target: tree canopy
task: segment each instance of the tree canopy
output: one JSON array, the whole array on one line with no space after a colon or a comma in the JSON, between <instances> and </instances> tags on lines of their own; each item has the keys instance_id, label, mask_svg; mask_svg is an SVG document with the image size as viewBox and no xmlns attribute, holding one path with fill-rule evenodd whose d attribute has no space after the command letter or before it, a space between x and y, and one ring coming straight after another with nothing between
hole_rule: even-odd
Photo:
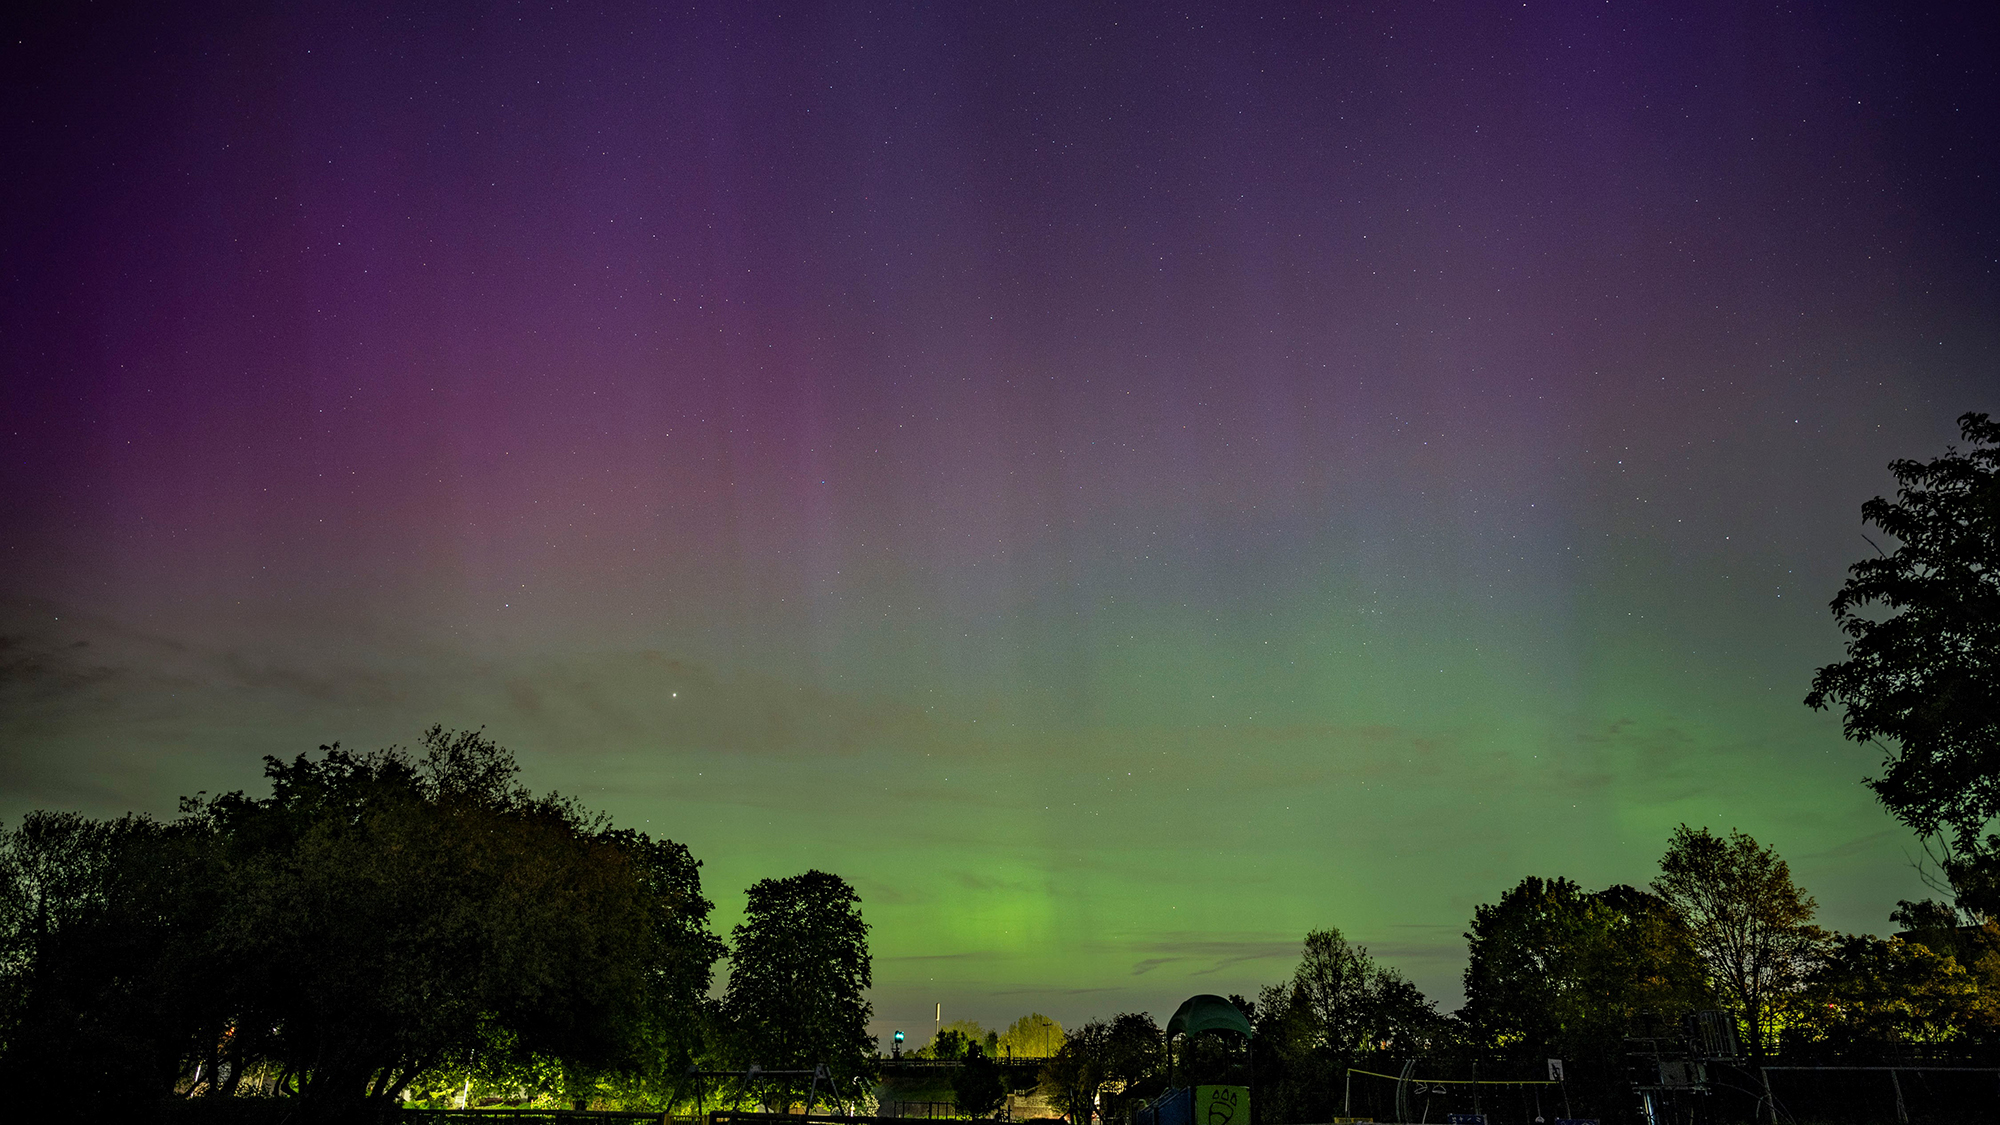
<instances>
[{"instance_id":1,"label":"tree canopy","mask_svg":"<svg viewBox=\"0 0 2000 1125\"><path fill-rule=\"evenodd\" d=\"M992 1117L1007 1103L1008 1087L999 1064L992 1059L979 1044L972 1044L962 1066L953 1075L951 1082L954 1103L958 1110L975 1119Z\"/></svg>"},{"instance_id":2,"label":"tree canopy","mask_svg":"<svg viewBox=\"0 0 2000 1125\"><path fill-rule=\"evenodd\" d=\"M1265 988L1254 1006L1259 1053L1275 1071L1262 1096L1269 1108L1297 1120L1325 1120L1335 1108L1331 1100L1338 1076L1356 1056L1386 1048L1421 1053L1443 1028L1443 1019L1410 981L1392 968L1379 964L1364 946L1348 941L1336 927L1308 932L1299 963L1288 981Z\"/></svg>"},{"instance_id":3,"label":"tree canopy","mask_svg":"<svg viewBox=\"0 0 2000 1125\"><path fill-rule=\"evenodd\" d=\"M1568 879L1527 877L1493 904L1477 906L1468 939L1470 956L1465 975L1466 1004L1460 1015L1475 1043L1571 1057L1604 1051L1626 1033L1627 1025L1640 1010L1683 1012L1707 1005L1706 975L1687 927L1664 900L1625 885L1590 894Z\"/></svg>"},{"instance_id":4,"label":"tree canopy","mask_svg":"<svg viewBox=\"0 0 2000 1125\"><path fill-rule=\"evenodd\" d=\"M186 1057L208 1057L224 1026L226 1008L215 992L224 979L201 958L203 942L188 937L212 912L214 895L201 861L208 847L200 834L133 815L102 823L71 813L32 812L0 842L0 1078L17 1108L47 1115L85 1117L119 1112L144 1103L174 1086Z\"/></svg>"},{"instance_id":5,"label":"tree canopy","mask_svg":"<svg viewBox=\"0 0 2000 1125\"><path fill-rule=\"evenodd\" d=\"M1044 1097L1073 1125L1090 1125L1096 1112L1098 1095L1111 1075L1112 1032L1110 1023L1102 1020L1091 1020L1070 1032L1040 1071L1040 1089Z\"/></svg>"},{"instance_id":6,"label":"tree canopy","mask_svg":"<svg viewBox=\"0 0 2000 1125\"><path fill-rule=\"evenodd\" d=\"M854 1079L872 1073L875 1042L866 1029L872 1010L863 994L872 982L871 962L858 894L838 876L812 869L795 877L762 880L749 890L745 921L733 930L732 968L723 1005L738 1061L768 1069L806 1069L827 1065L838 1091L851 1090Z\"/></svg>"},{"instance_id":7,"label":"tree canopy","mask_svg":"<svg viewBox=\"0 0 2000 1125\"><path fill-rule=\"evenodd\" d=\"M1871 935L1839 935L1805 978L1799 1014L1788 1031L1794 1040L1809 1035L1820 1043L1834 1048L1936 1045L1990 1037L1994 1027L1996 997L1952 955L1900 937L1878 938Z\"/></svg>"},{"instance_id":8,"label":"tree canopy","mask_svg":"<svg viewBox=\"0 0 2000 1125\"><path fill-rule=\"evenodd\" d=\"M1895 550L1855 563L1830 608L1847 641L1847 659L1818 669L1805 703L1816 710L1841 705L1846 738L1887 743L1884 772L1868 782L1891 813L1924 836L1940 836L1947 850L1947 870L1965 905L1990 916L2000 908L1999 880L1971 877L1986 858L1980 836L2000 811L2000 425L1984 414L1967 413L1957 420L1965 447L1928 461L1897 460L1889 466L1899 485L1895 500L1876 497L1862 506L1863 519L1896 540Z\"/></svg>"},{"instance_id":9,"label":"tree canopy","mask_svg":"<svg viewBox=\"0 0 2000 1125\"><path fill-rule=\"evenodd\" d=\"M324 746L321 756L265 760L271 795L188 799L171 825L130 817L104 825L61 814L35 814L5 841L3 911L6 1076L91 1086L97 1108L145 1106L174 1092L232 1094L254 1070L299 1096L308 1117L349 1118L367 1101L388 1102L422 1073L501 1060L558 1059L584 1073L647 1073L692 1049L720 943L708 931L696 863L680 845L609 827L559 796L536 797L518 784L512 755L479 733L430 729L416 758L397 748L361 754ZM121 1072L93 1079L82 1071L109 1066Z\"/></svg>"},{"instance_id":10,"label":"tree canopy","mask_svg":"<svg viewBox=\"0 0 2000 1125\"><path fill-rule=\"evenodd\" d=\"M1038 1012L1032 1012L1015 1020L998 1037L999 1052L1003 1057L1044 1058L1053 1056L1060 1047L1065 1038L1065 1033L1060 1023Z\"/></svg>"},{"instance_id":11,"label":"tree canopy","mask_svg":"<svg viewBox=\"0 0 2000 1125\"><path fill-rule=\"evenodd\" d=\"M1278 1036L1286 1043L1339 1059L1386 1042L1409 1046L1421 1045L1439 1018L1430 1004L1401 973L1376 961L1363 946L1348 941L1337 928L1310 931L1304 941L1300 962L1288 984L1267 987L1257 1003L1261 1034Z\"/></svg>"},{"instance_id":12,"label":"tree canopy","mask_svg":"<svg viewBox=\"0 0 2000 1125\"><path fill-rule=\"evenodd\" d=\"M942 1025L935 1034L932 1042L914 1053L915 1058L946 1060L964 1059L975 1049L991 1054L998 1042L998 1035L986 1029L976 1021L960 1019Z\"/></svg>"},{"instance_id":13,"label":"tree canopy","mask_svg":"<svg viewBox=\"0 0 2000 1125\"><path fill-rule=\"evenodd\" d=\"M1673 835L1652 888L1687 924L1692 947L1705 963L1715 990L1741 1021L1749 1049L1759 1053L1772 1041L1776 1016L1810 970L1825 933L1812 924L1816 902L1793 883L1787 862L1738 830L1724 837L1682 824Z\"/></svg>"}]
</instances>

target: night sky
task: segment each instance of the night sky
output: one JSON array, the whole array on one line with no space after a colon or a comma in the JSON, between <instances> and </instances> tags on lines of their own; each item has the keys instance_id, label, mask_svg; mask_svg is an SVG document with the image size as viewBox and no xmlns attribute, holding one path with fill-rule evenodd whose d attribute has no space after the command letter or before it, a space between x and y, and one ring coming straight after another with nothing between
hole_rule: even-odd
<instances>
[{"instance_id":1,"label":"night sky","mask_svg":"<svg viewBox=\"0 0 2000 1125\"><path fill-rule=\"evenodd\" d=\"M1066 1022L1279 980L1309 927L1340 926L1455 1008L1469 913L1528 874L1644 884L1676 823L1743 829L1780 850L1834 927L1883 933L1896 898L1921 896L1912 840L1858 784L1880 758L1801 705L1813 669L1842 651L1825 604L1866 545L1858 506L1893 487L1888 460L1942 454L1964 410L2000 410L2000 45L1991 6L1620 3L1297 5L932 4L40 5L0 47L0 818L38 807L170 815L180 793L261 787L261 755L412 742L424 726L481 727L519 754L527 779L693 848L726 928L752 880L822 867L855 883L874 931L877 1029L1044 1011Z\"/></svg>"}]
</instances>

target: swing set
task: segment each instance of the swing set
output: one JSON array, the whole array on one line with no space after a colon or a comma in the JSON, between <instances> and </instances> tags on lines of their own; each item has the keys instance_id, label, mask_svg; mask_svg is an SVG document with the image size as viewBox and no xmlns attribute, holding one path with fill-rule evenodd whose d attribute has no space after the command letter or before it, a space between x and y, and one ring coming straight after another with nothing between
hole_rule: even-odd
<instances>
[{"instance_id":1,"label":"swing set","mask_svg":"<svg viewBox=\"0 0 2000 1125\"><path fill-rule=\"evenodd\" d=\"M1551 1073L1559 1076L1546 1079L1479 1079L1475 1062L1471 1079L1421 1078L1412 1076L1419 1059L1407 1059L1400 1075L1393 1075L1356 1068L1348 1068L1343 1103L1343 1114L1353 1114L1353 1076L1358 1075L1394 1082L1394 1118L1395 1122L1429 1125L1429 1115L1433 1111L1432 1098L1471 1098L1470 1112L1451 1112L1448 1101L1440 1114L1441 1125L1488 1125L1486 1087L1511 1087L1518 1095L1520 1115L1505 1115L1502 1119L1528 1125L1547 1125L1541 1096L1545 1087L1557 1087L1562 1096L1563 1115L1555 1118L1554 1125L1596 1125L1569 1116L1568 1095L1558 1064L1551 1065ZM1412 1095L1421 1096L1422 1103L1413 1116Z\"/></svg>"}]
</instances>

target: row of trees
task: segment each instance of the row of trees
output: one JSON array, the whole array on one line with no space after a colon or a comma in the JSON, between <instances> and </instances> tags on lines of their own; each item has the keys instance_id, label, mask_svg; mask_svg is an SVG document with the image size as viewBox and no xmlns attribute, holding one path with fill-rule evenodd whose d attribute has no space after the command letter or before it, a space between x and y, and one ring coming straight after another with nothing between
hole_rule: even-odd
<instances>
[{"instance_id":1,"label":"row of trees","mask_svg":"<svg viewBox=\"0 0 2000 1125\"><path fill-rule=\"evenodd\" d=\"M1065 1039L1065 1033L1059 1022L1038 1012L1032 1012L1015 1020L1003 1031L990 1031L974 1020L957 1020L940 1027L931 1043L913 1052L911 1057L930 1060L957 1060L976 1054L994 1058L1044 1058L1054 1055Z\"/></svg>"},{"instance_id":2,"label":"row of trees","mask_svg":"<svg viewBox=\"0 0 2000 1125\"><path fill-rule=\"evenodd\" d=\"M670 1103L691 1097L690 1066L794 1069L830 1064L846 1090L870 1062L867 929L850 886L821 871L755 885L730 947L710 931L697 863L682 845L614 826L570 800L523 789L512 756L481 734L431 729L414 756L397 749L359 754L328 746L318 758L266 759L270 796L193 797L168 824L137 815L97 822L73 814L33 813L0 845L0 1084L32 1107L63 1118L149 1110L162 1098L261 1092L296 1096L310 1117L343 1120L409 1092L509 1085L585 1098ZM717 963L733 955L729 986L719 1002L709 997Z\"/></svg>"},{"instance_id":3,"label":"row of trees","mask_svg":"<svg viewBox=\"0 0 2000 1125\"><path fill-rule=\"evenodd\" d=\"M481 735L431 730L416 757L397 750L266 761L270 796L192 797L173 821L34 813L0 845L0 1077L20 1108L73 1118L144 1109L157 1098L271 1091L297 1095L310 1118L343 1119L409 1090L500 1079L585 1098L611 1094L657 1105L686 1099L690 1067L832 1068L837 1095L870 1067L867 934L851 887L818 871L753 886L724 998L707 997L725 943L710 932L697 864L681 845L612 826L570 800L521 788L511 756ZM1293 978L1239 1004L1257 1025L1263 1110L1275 1120L1325 1120L1336 1075L1364 1053L1465 1048L1586 1058L1606 1052L1637 1013L1719 1006L1735 1013L1748 1048L1988 1044L2000 1036L2000 630L2000 425L1974 413L1959 419L1968 450L1892 465L1901 488L1863 511L1897 546L1855 566L1833 605L1849 658L1818 670L1807 704L1843 708L1846 735L1884 746L1885 772L1870 783L1888 808L1928 842L1947 902L1900 903L1897 938L1824 934L1781 859L1746 836L1681 829L1650 887L1586 891L1565 879L1528 879L1474 914L1464 1010L1445 1018L1404 979L1332 930L1310 934ZM1051 1098L1078 1122L1107 1087L1141 1094L1164 1080L1160 1032L1148 1016L1125 1014L1067 1035L1042 1077ZM1177 1048L1189 1072L1246 1063L1200 1035Z\"/></svg>"},{"instance_id":4,"label":"row of trees","mask_svg":"<svg viewBox=\"0 0 2000 1125\"><path fill-rule=\"evenodd\" d=\"M1410 983L1331 929L1309 934L1294 977L1237 1003L1257 1026L1260 1116L1275 1121L1328 1121L1342 1074L1360 1057L1469 1051L1577 1059L1602 1088L1578 1090L1590 1108L1604 1113L1623 1100L1622 1040L1641 1018L1720 1008L1734 1015L1748 1053L1990 1047L2000 1043L2000 748L2000 422L1970 412L1957 419L1965 446L1928 461L1895 460L1896 495L1869 501L1861 512L1894 546L1854 565L1830 607L1847 643L1846 659L1818 669L1805 702L1814 709L1842 708L1844 735L1882 749L1885 769L1868 783L1889 811L1925 840L1929 879L1950 901L1901 902L1890 916L1898 935L1830 934L1813 924L1815 907L1779 856L1743 833L1678 829L1651 885L1586 891L1568 879L1527 877L1472 919L1463 1010L1444 1017ZM1164 1081L1166 1053L1137 1051L1151 1019L1127 1014L1079 1028L1044 1076L1044 1088L1073 1121L1086 1121L1105 1088L1150 1094ZM1216 1044L1182 1044L1190 1064Z\"/></svg>"},{"instance_id":5,"label":"row of trees","mask_svg":"<svg viewBox=\"0 0 2000 1125\"><path fill-rule=\"evenodd\" d=\"M1734 1016L1749 1066L1772 1051L1823 1057L1859 1051L1873 1057L1922 1049L1989 1047L2000 1043L2000 925L1964 926L1942 902L1900 903L1892 918L1905 929L1896 937L1829 933L1814 924L1815 901L1795 884L1785 860L1749 836L1681 826L1671 838L1657 877L1644 889L1620 884L1592 892L1565 878L1528 877L1473 913L1463 1008L1446 1016L1407 979L1332 928L1307 934L1295 973L1251 999L1231 996L1257 1029L1254 1054L1217 1035L1175 1042L1171 1064L1184 1077L1255 1067L1260 1120L1321 1122L1340 1115L1348 1068L1385 1069L1385 1059L1474 1057L1538 1067L1550 1056L1571 1062L1567 1097L1592 1116L1621 1116L1630 1103L1627 1036L1697 1011L1721 1010ZM1074 1029L1042 1076L1048 1100L1077 1123L1123 1100L1152 1096L1164 1088L1171 1063L1160 1030L1147 1014L1123 1014Z\"/></svg>"}]
</instances>

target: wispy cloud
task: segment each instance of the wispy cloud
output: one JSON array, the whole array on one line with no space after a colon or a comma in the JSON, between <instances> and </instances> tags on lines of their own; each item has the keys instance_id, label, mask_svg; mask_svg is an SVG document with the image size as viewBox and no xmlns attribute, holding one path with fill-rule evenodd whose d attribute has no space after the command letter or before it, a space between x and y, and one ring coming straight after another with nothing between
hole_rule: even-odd
<instances>
[{"instance_id":1,"label":"wispy cloud","mask_svg":"<svg viewBox=\"0 0 2000 1125\"><path fill-rule=\"evenodd\" d=\"M1240 940L1190 937L1140 941L1122 944L1114 947L1135 954L1152 954L1132 963L1131 975L1143 975L1166 965L1183 963L1203 967L1190 969L1189 976L1211 975L1244 963L1296 959L1300 948L1299 939L1260 939Z\"/></svg>"}]
</instances>

